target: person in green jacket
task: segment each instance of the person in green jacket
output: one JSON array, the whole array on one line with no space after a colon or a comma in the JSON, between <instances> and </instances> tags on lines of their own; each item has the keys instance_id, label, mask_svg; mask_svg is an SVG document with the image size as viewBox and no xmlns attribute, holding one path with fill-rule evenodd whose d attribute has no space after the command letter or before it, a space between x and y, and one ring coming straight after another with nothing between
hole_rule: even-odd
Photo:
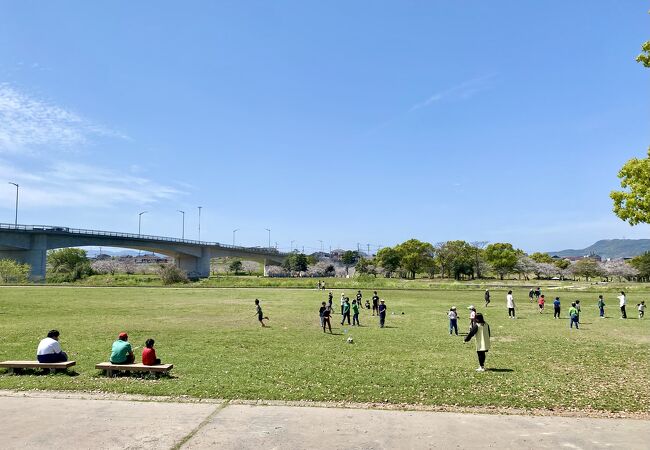
<instances>
[{"instance_id":1,"label":"person in green jacket","mask_svg":"<svg viewBox=\"0 0 650 450\"><path fill-rule=\"evenodd\" d=\"M605 310L604 312L605 303L603 297L603 295L599 295L597 305L599 309L599 314L600 318L605 318Z\"/></svg>"},{"instance_id":2,"label":"person in green jacket","mask_svg":"<svg viewBox=\"0 0 650 450\"><path fill-rule=\"evenodd\" d=\"M466 337L465 336L464 342L469 342L474 336L476 339L476 349L479 362L479 367L475 370L478 372L485 372L485 364L486 354L490 348L490 326L486 323L482 314L478 313L475 318L475 323Z\"/></svg>"},{"instance_id":3,"label":"person in green jacket","mask_svg":"<svg viewBox=\"0 0 650 450\"><path fill-rule=\"evenodd\" d=\"M359 319L359 307L361 303L360 299L357 303L357 300L353 300L352 303L352 325L354 326L356 322L356 326L360 326Z\"/></svg>"},{"instance_id":4,"label":"person in green jacket","mask_svg":"<svg viewBox=\"0 0 650 450\"><path fill-rule=\"evenodd\" d=\"M128 341L128 336L126 332L119 333L118 339L112 344L112 349L110 358L110 362L114 364L131 364L135 362L135 358L131 344Z\"/></svg>"},{"instance_id":5,"label":"person in green jacket","mask_svg":"<svg viewBox=\"0 0 650 450\"><path fill-rule=\"evenodd\" d=\"M344 301L344 302L342 306L342 318L341 325L343 325L347 317L348 325L350 325L350 305L349 298L345 296Z\"/></svg>"},{"instance_id":6,"label":"person in green jacket","mask_svg":"<svg viewBox=\"0 0 650 450\"><path fill-rule=\"evenodd\" d=\"M573 328L573 324L575 323L576 329L579 329L579 312L577 308L576 309L576 304L577 303L573 302L570 309L569 310L570 324L570 328Z\"/></svg>"}]
</instances>

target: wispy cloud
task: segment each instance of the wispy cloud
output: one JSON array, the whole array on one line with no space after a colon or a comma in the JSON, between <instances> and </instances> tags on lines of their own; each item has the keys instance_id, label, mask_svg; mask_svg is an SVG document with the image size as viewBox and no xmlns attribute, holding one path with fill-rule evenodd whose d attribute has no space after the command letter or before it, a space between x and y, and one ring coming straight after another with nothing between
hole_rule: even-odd
<instances>
[{"instance_id":1,"label":"wispy cloud","mask_svg":"<svg viewBox=\"0 0 650 450\"><path fill-rule=\"evenodd\" d=\"M74 112L64 108L33 97L18 90L6 83L0 83L0 152L9 153L34 153L38 147L46 145L60 148L69 149L75 146L88 144L92 136L110 137L124 139L129 139L125 135L83 118Z\"/></svg>"},{"instance_id":2,"label":"wispy cloud","mask_svg":"<svg viewBox=\"0 0 650 450\"><path fill-rule=\"evenodd\" d=\"M132 175L84 164L61 162L52 163L39 170L28 169L0 160L0 178L18 182L21 186L21 204L29 208L42 207L64 207L68 208L81 207L103 208L131 204L145 205L176 198L185 194L183 190L157 182L145 177ZM0 189L0 201L9 206L14 195L12 189Z\"/></svg>"},{"instance_id":3,"label":"wispy cloud","mask_svg":"<svg viewBox=\"0 0 650 450\"><path fill-rule=\"evenodd\" d=\"M471 79L446 89L434 93L424 100L412 106L408 111L411 112L427 107L446 99L465 100L470 98L480 92L490 88L490 82L496 75L491 74Z\"/></svg>"}]
</instances>

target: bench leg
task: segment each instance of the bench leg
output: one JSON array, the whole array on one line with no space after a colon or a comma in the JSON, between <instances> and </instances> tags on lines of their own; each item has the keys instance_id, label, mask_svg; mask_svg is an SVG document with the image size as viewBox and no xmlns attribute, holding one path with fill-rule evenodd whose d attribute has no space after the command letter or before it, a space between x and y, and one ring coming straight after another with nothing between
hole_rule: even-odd
<instances>
[{"instance_id":1,"label":"bench leg","mask_svg":"<svg viewBox=\"0 0 650 450\"><path fill-rule=\"evenodd\" d=\"M8 374L14 375L13 374L15 373L14 368L8 368Z\"/></svg>"},{"instance_id":2,"label":"bench leg","mask_svg":"<svg viewBox=\"0 0 650 450\"><path fill-rule=\"evenodd\" d=\"M54 374L56 373L56 369L54 368L50 368L49 370L49 374Z\"/></svg>"}]
</instances>

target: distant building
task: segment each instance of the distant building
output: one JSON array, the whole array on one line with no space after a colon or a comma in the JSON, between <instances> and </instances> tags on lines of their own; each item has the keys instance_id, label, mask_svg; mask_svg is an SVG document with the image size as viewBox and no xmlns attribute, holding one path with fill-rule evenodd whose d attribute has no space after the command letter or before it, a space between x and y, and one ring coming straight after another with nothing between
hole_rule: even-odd
<instances>
[{"instance_id":1,"label":"distant building","mask_svg":"<svg viewBox=\"0 0 650 450\"><path fill-rule=\"evenodd\" d=\"M155 254L146 255L136 256L134 260L136 264L167 264L171 262L171 258L164 256L160 256Z\"/></svg>"}]
</instances>

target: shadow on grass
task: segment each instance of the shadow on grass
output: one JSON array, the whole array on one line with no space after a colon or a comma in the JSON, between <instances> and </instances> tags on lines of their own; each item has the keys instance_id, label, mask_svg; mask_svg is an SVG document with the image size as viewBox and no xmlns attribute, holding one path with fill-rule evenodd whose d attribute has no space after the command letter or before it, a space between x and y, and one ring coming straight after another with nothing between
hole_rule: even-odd
<instances>
[{"instance_id":1,"label":"shadow on grass","mask_svg":"<svg viewBox=\"0 0 650 450\"><path fill-rule=\"evenodd\" d=\"M504 373L513 372L513 369L503 368L487 368L486 371L491 372Z\"/></svg>"},{"instance_id":2,"label":"shadow on grass","mask_svg":"<svg viewBox=\"0 0 650 450\"><path fill-rule=\"evenodd\" d=\"M3 375L11 376L13 375L20 376L25 375L30 376L62 376L75 377L80 374L74 370L56 369L55 373L50 373L49 369L14 369L12 374L7 370L4 371Z\"/></svg>"}]
</instances>

